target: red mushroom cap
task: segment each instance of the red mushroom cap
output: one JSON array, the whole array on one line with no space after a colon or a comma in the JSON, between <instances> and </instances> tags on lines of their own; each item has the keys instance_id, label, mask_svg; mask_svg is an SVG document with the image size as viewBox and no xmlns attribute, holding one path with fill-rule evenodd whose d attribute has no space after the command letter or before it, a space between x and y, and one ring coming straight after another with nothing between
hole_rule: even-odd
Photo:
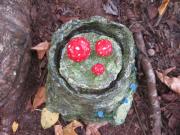
<instances>
[{"instance_id":1,"label":"red mushroom cap","mask_svg":"<svg viewBox=\"0 0 180 135\"><path fill-rule=\"evenodd\" d=\"M68 58L76 62L81 62L85 60L89 57L91 52L90 43L85 37L77 37L73 38L68 42L67 51Z\"/></svg>"},{"instance_id":2,"label":"red mushroom cap","mask_svg":"<svg viewBox=\"0 0 180 135\"><path fill-rule=\"evenodd\" d=\"M111 55L113 50L111 41L110 41L106 39L101 39L102 40L98 40L96 43L95 48L97 55L104 57L106 56L110 56Z\"/></svg>"},{"instance_id":3,"label":"red mushroom cap","mask_svg":"<svg viewBox=\"0 0 180 135\"><path fill-rule=\"evenodd\" d=\"M103 64L99 63L98 63L94 65L93 65L91 69L92 73L97 76L103 74L105 70L105 66Z\"/></svg>"}]
</instances>

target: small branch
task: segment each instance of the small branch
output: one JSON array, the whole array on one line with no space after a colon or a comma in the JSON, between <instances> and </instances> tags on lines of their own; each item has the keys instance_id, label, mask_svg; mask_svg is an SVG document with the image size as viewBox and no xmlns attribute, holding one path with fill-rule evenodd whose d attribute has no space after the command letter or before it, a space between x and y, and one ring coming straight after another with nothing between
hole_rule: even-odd
<instances>
[{"instance_id":1,"label":"small branch","mask_svg":"<svg viewBox=\"0 0 180 135\"><path fill-rule=\"evenodd\" d=\"M153 116L152 114L153 122L152 135L161 135L161 116L160 103L159 103L157 91L156 86L156 81L155 74L153 70L152 66L150 62L147 54L145 45L143 37L141 30L134 32L134 36L137 48L138 48L140 52L139 55L140 60L142 67L147 79L148 94L150 103L151 104L152 112ZM135 24L134 23L136 20L134 13L129 9L127 11L127 15L131 24ZM138 27L135 29L139 29L137 28L140 27L140 24L136 25L133 27Z\"/></svg>"},{"instance_id":2,"label":"small branch","mask_svg":"<svg viewBox=\"0 0 180 135\"><path fill-rule=\"evenodd\" d=\"M142 121L141 120L139 116L139 114L137 110L136 104L133 102L133 106L136 114L137 114L138 121L141 128L143 132L143 135L146 135L146 133L143 127Z\"/></svg>"},{"instance_id":3,"label":"small branch","mask_svg":"<svg viewBox=\"0 0 180 135\"><path fill-rule=\"evenodd\" d=\"M158 9L159 13L159 15L157 20L155 24L154 25L156 28L158 26L162 18L166 11L169 4L170 0L163 0L161 4Z\"/></svg>"},{"instance_id":4,"label":"small branch","mask_svg":"<svg viewBox=\"0 0 180 135\"><path fill-rule=\"evenodd\" d=\"M148 59L146 57L142 57L141 62L142 66L146 76L147 80L148 90L148 94L150 102L152 107L152 111L153 115L152 116L153 120L153 124L152 135L161 135L161 116L160 103L159 103L157 91L156 86L156 81L155 74L153 70L152 66Z\"/></svg>"},{"instance_id":5,"label":"small branch","mask_svg":"<svg viewBox=\"0 0 180 135\"><path fill-rule=\"evenodd\" d=\"M158 26L163 16L158 16L158 18L155 24L154 25L156 28Z\"/></svg>"}]
</instances>

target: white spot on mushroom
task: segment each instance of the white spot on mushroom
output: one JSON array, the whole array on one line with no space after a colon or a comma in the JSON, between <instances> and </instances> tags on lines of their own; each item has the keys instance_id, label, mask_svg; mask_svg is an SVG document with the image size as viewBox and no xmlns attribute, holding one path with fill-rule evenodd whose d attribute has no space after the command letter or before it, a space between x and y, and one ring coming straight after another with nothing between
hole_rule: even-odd
<instances>
[{"instance_id":1,"label":"white spot on mushroom","mask_svg":"<svg viewBox=\"0 0 180 135\"><path fill-rule=\"evenodd\" d=\"M101 48L104 50L107 48L105 47Z\"/></svg>"},{"instance_id":2,"label":"white spot on mushroom","mask_svg":"<svg viewBox=\"0 0 180 135\"><path fill-rule=\"evenodd\" d=\"M80 47L75 47L76 50L80 50Z\"/></svg>"},{"instance_id":3,"label":"white spot on mushroom","mask_svg":"<svg viewBox=\"0 0 180 135\"><path fill-rule=\"evenodd\" d=\"M71 48L71 45L68 45L68 48Z\"/></svg>"}]
</instances>

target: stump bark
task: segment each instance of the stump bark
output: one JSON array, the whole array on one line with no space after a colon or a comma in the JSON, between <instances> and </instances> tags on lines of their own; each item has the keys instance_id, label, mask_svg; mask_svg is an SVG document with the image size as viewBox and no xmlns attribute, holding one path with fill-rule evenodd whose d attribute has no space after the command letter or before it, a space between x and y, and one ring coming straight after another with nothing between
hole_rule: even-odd
<instances>
[{"instance_id":1,"label":"stump bark","mask_svg":"<svg viewBox=\"0 0 180 135\"><path fill-rule=\"evenodd\" d=\"M31 2L28 0L1 0L0 3L0 61L0 135L9 135L11 126L12 123L15 119L22 111L27 100L29 96L33 91L33 87L37 86L32 81L30 86L28 82L28 77L32 75L32 71L31 64L32 66L31 54L30 50L31 44L30 16L30 12ZM26 88L29 87L29 90Z\"/></svg>"}]
</instances>

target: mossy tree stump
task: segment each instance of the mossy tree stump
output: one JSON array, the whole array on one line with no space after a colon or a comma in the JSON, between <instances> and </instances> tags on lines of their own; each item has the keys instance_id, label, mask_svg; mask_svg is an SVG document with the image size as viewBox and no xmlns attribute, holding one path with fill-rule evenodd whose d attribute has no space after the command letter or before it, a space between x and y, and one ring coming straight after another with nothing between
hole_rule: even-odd
<instances>
[{"instance_id":1,"label":"mossy tree stump","mask_svg":"<svg viewBox=\"0 0 180 135\"><path fill-rule=\"evenodd\" d=\"M120 124L124 122L127 113L131 106L132 96L135 91L137 86L136 84L135 53L135 48L133 38L131 32L124 25L109 21L101 17L93 17L87 20L75 20L68 22L55 32L52 39L52 46L49 52L49 60L47 86L47 108L51 111L60 113L66 120L81 119L86 122L100 122L107 121L114 124ZM67 51L69 42L73 39L78 37L83 37L87 39L90 44L91 53L84 61L77 62L69 58ZM103 57L98 54L96 50L96 43L101 40L108 40L112 45L112 53L109 53L108 56ZM100 63L104 66L103 72L99 75L93 74L92 66Z\"/></svg>"}]
</instances>

